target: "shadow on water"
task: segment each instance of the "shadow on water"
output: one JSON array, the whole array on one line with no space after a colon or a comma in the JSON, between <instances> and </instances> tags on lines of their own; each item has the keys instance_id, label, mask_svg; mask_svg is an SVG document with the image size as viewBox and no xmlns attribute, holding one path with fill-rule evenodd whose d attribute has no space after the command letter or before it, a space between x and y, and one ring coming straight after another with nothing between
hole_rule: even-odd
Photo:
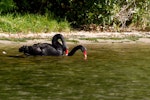
<instances>
[{"instance_id":1,"label":"shadow on water","mask_svg":"<svg viewBox=\"0 0 150 100\"><path fill-rule=\"evenodd\" d=\"M25 56L21 56L15 55L17 56L13 55L9 55L8 57L17 58L25 58Z\"/></svg>"},{"instance_id":2,"label":"shadow on water","mask_svg":"<svg viewBox=\"0 0 150 100\"><path fill-rule=\"evenodd\" d=\"M7 100L19 100L23 99L27 100L31 99L36 100L93 100L149 100L150 98L150 94L149 96L150 91L149 87L150 79L150 46L147 44L114 44L104 44L86 45L88 52L88 59L86 60L83 59L83 56L79 50L75 55L70 57L62 56L58 57L44 56L24 56L18 53L18 47L12 47L8 48L2 47L0 51L1 52L5 50L8 54L0 54L0 98Z\"/></svg>"}]
</instances>

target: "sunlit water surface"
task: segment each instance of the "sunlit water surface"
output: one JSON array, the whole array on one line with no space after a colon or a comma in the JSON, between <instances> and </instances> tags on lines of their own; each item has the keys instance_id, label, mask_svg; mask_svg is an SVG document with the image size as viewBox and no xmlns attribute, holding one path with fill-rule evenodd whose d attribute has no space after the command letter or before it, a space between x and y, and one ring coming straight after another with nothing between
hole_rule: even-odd
<instances>
[{"instance_id":1,"label":"sunlit water surface","mask_svg":"<svg viewBox=\"0 0 150 100\"><path fill-rule=\"evenodd\" d=\"M82 53L79 50L74 56L70 57L63 56L59 57L50 57L44 56L46 57L41 56L33 57L24 57L26 56L16 57L21 54L17 51L19 46L2 46L0 49L0 99L3 100L150 100L150 46L147 44L119 44L115 43L113 44L99 44L85 45L88 50L88 59L84 61ZM7 52L7 54L2 54L3 50ZM72 47L70 45L70 50Z\"/></svg>"}]
</instances>

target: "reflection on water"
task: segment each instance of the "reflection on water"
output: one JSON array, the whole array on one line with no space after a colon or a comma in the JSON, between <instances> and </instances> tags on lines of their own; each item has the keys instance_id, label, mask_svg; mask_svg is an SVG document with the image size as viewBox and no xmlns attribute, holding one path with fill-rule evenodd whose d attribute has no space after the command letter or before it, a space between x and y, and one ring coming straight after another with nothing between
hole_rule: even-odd
<instances>
[{"instance_id":1,"label":"reflection on water","mask_svg":"<svg viewBox=\"0 0 150 100\"><path fill-rule=\"evenodd\" d=\"M147 44L96 44L94 45L86 45L88 52L88 59L84 61L82 53L79 50L74 56L70 57L63 56L59 57L46 57L41 56L35 57L26 57L21 55L18 51L17 47L12 46L8 48L8 46L1 47L0 52L1 52L0 57L0 98L4 100L22 100L20 99L27 100L31 99L36 100L149 100L150 98L150 76L150 46ZM8 54L1 54L5 50Z\"/></svg>"}]
</instances>

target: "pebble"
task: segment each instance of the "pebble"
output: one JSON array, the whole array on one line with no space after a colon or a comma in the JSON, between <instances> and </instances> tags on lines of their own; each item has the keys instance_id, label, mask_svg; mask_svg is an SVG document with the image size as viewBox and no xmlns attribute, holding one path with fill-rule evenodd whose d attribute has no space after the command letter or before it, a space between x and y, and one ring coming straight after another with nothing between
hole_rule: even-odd
<instances>
[{"instance_id":1,"label":"pebble","mask_svg":"<svg viewBox=\"0 0 150 100\"><path fill-rule=\"evenodd\" d=\"M2 51L2 54L7 54L7 52L6 51Z\"/></svg>"}]
</instances>

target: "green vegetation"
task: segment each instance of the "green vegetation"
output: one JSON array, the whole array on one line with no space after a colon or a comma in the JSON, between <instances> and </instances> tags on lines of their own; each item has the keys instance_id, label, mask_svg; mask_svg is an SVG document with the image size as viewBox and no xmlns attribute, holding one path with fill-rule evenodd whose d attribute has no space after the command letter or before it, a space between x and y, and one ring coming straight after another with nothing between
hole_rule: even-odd
<instances>
[{"instance_id":1,"label":"green vegetation","mask_svg":"<svg viewBox=\"0 0 150 100\"><path fill-rule=\"evenodd\" d=\"M17 38L15 37L11 38L7 37L9 38L5 37L1 37L0 40L4 40L17 42L27 42L29 40L39 39L43 39L45 38L35 37L29 37L25 38L27 37L21 38Z\"/></svg>"},{"instance_id":2,"label":"green vegetation","mask_svg":"<svg viewBox=\"0 0 150 100\"><path fill-rule=\"evenodd\" d=\"M78 38L81 40L85 40L89 41L98 42L99 39L106 40L120 40L127 39L133 41L140 40L138 39L142 37L139 36L129 35L130 36L122 37L123 38L115 37L109 37L105 38L104 36L104 38L100 37L94 38Z\"/></svg>"},{"instance_id":3,"label":"green vegetation","mask_svg":"<svg viewBox=\"0 0 150 100\"><path fill-rule=\"evenodd\" d=\"M8 38L2 37L4 38L0 38L0 40L4 40L17 42L26 42L27 39L23 38Z\"/></svg>"},{"instance_id":4,"label":"green vegetation","mask_svg":"<svg viewBox=\"0 0 150 100\"><path fill-rule=\"evenodd\" d=\"M41 32L48 33L46 32L63 31L61 30L65 31L69 31L70 30L70 26L68 22L66 21L61 21L59 22L48 16L44 15L38 15L28 14L22 15L18 14L16 15L12 14L8 14L6 15L0 16L0 32L19 33L17 32L26 33L32 32L34 33Z\"/></svg>"},{"instance_id":5,"label":"green vegetation","mask_svg":"<svg viewBox=\"0 0 150 100\"><path fill-rule=\"evenodd\" d=\"M72 28L83 29L88 30L109 31L107 30L116 31L125 31L128 29L133 30L140 30L149 31L150 29L150 18L149 14L150 10L150 0L91 0L57 0L32 0L32 2L29 0L1 0L0 3L0 32L21 32L25 33L32 32L41 32L62 31L68 31Z\"/></svg>"},{"instance_id":6,"label":"green vegetation","mask_svg":"<svg viewBox=\"0 0 150 100\"><path fill-rule=\"evenodd\" d=\"M67 42L69 42L76 43L76 44L80 42L77 40L72 39L74 40L67 40Z\"/></svg>"},{"instance_id":7,"label":"green vegetation","mask_svg":"<svg viewBox=\"0 0 150 100\"><path fill-rule=\"evenodd\" d=\"M99 42L98 41L97 39L99 38L78 38L81 40L87 40L95 42Z\"/></svg>"},{"instance_id":8,"label":"green vegetation","mask_svg":"<svg viewBox=\"0 0 150 100\"><path fill-rule=\"evenodd\" d=\"M138 39L142 37L139 36L129 35L131 36L127 36L126 38L133 41L140 40Z\"/></svg>"}]
</instances>

